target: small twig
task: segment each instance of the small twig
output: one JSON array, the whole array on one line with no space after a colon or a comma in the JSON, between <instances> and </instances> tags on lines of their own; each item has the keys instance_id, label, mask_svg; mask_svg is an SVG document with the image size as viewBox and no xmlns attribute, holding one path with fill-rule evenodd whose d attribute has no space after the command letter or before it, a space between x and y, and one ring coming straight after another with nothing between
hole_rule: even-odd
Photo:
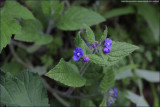
<instances>
[{"instance_id":1,"label":"small twig","mask_svg":"<svg viewBox=\"0 0 160 107\"><path fill-rule=\"evenodd\" d=\"M11 42L9 46L10 49L12 54L15 58L17 61L18 62L24 66L28 68L28 65L22 60L20 58L16 53L13 46L12 41L11 39Z\"/></svg>"},{"instance_id":2,"label":"small twig","mask_svg":"<svg viewBox=\"0 0 160 107\"><path fill-rule=\"evenodd\" d=\"M23 44L18 42L14 40L12 40L12 42L13 44L18 46L26 50L27 48L27 46L23 45Z\"/></svg>"},{"instance_id":3,"label":"small twig","mask_svg":"<svg viewBox=\"0 0 160 107\"><path fill-rule=\"evenodd\" d=\"M88 95L82 96L76 96L66 95L66 94L62 92L57 90L58 89L51 88L47 83L47 81L46 83L44 79L43 83L44 81L44 86L45 84L46 88L51 90L50 91L58 94L61 96L68 98L75 99L82 99L87 98L85 99L90 98L102 95L101 93ZM49 91L49 90L48 90L48 91Z\"/></svg>"},{"instance_id":4,"label":"small twig","mask_svg":"<svg viewBox=\"0 0 160 107\"><path fill-rule=\"evenodd\" d=\"M48 27L46 31L46 34L50 34L53 27L54 22L51 18L49 21Z\"/></svg>"},{"instance_id":5,"label":"small twig","mask_svg":"<svg viewBox=\"0 0 160 107\"><path fill-rule=\"evenodd\" d=\"M68 0L65 0L66 3L69 8L70 6L70 4Z\"/></svg>"},{"instance_id":6,"label":"small twig","mask_svg":"<svg viewBox=\"0 0 160 107\"><path fill-rule=\"evenodd\" d=\"M59 96L57 94L45 81L44 79L43 81L44 85L51 94L60 102L61 102L64 106L69 107L71 106Z\"/></svg>"}]
</instances>

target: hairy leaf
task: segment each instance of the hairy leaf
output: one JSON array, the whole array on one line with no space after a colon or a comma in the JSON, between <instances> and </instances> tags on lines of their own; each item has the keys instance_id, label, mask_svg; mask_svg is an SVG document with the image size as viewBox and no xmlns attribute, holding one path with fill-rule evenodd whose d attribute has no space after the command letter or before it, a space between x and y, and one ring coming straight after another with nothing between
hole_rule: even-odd
<instances>
[{"instance_id":1,"label":"hairy leaf","mask_svg":"<svg viewBox=\"0 0 160 107\"><path fill-rule=\"evenodd\" d=\"M104 31L102 36L101 37L101 41L102 43L104 39L105 41L105 37L106 38L108 33L108 29L106 25L106 29Z\"/></svg>"},{"instance_id":2,"label":"hairy leaf","mask_svg":"<svg viewBox=\"0 0 160 107\"><path fill-rule=\"evenodd\" d=\"M95 38L94 34L92 30L89 26L86 25L86 29L87 39L90 44L96 43L95 42Z\"/></svg>"},{"instance_id":3,"label":"hairy leaf","mask_svg":"<svg viewBox=\"0 0 160 107\"><path fill-rule=\"evenodd\" d=\"M0 83L1 93L1 103L8 106L49 106L48 101L47 94L45 88L43 86L41 78L37 75L39 74L32 73L28 71L24 71L15 77L5 78L5 83L4 81L1 85Z\"/></svg>"},{"instance_id":4,"label":"hairy leaf","mask_svg":"<svg viewBox=\"0 0 160 107\"><path fill-rule=\"evenodd\" d=\"M71 67L70 66L67 62L64 61L64 59L61 59L58 65L57 65L46 74L46 76L47 76L66 85L68 86L75 87L80 87L84 85L86 81L86 80L77 73L74 71L72 70L75 70Z\"/></svg>"},{"instance_id":5,"label":"hairy leaf","mask_svg":"<svg viewBox=\"0 0 160 107\"><path fill-rule=\"evenodd\" d=\"M103 93L104 93L114 85L115 80L114 71L113 70L107 70L107 68L104 67L103 69L105 72L105 74L100 84L100 88ZM105 71L106 69L107 71Z\"/></svg>"},{"instance_id":6,"label":"hairy leaf","mask_svg":"<svg viewBox=\"0 0 160 107\"><path fill-rule=\"evenodd\" d=\"M90 61L101 66L110 66L115 64L121 60L123 58L131 53L137 49L139 48L137 46L122 42L113 42L112 47L112 49L109 54L104 54L102 51L102 56L92 55L93 54L89 55L88 55L90 59Z\"/></svg>"},{"instance_id":7,"label":"hairy leaf","mask_svg":"<svg viewBox=\"0 0 160 107\"><path fill-rule=\"evenodd\" d=\"M70 7L64 14L60 21L62 21L58 24L58 28L64 30L76 30L81 29L84 27L84 23L85 24L89 26L91 26L102 22L106 20L103 17L97 13L82 7Z\"/></svg>"}]
</instances>

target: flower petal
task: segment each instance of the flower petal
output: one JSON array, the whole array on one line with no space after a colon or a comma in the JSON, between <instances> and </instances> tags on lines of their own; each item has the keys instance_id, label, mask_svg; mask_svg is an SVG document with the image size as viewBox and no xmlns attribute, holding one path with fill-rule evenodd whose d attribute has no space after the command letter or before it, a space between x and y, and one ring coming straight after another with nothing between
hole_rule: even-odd
<instances>
[{"instance_id":1,"label":"flower petal","mask_svg":"<svg viewBox=\"0 0 160 107\"><path fill-rule=\"evenodd\" d=\"M77 55L77 51L75 49L73 52L74 55Z\"/></svg>"},{"instance_id":2,"label":"flower petal","mask_svg":"<svg viewBox=\"0 0 160 107\"><path fill-rule=\"evenodd\" d=\"M77 56L73 56L73 60L76 61L77 61L81 58Z\"/></svg>"}]
</instances>

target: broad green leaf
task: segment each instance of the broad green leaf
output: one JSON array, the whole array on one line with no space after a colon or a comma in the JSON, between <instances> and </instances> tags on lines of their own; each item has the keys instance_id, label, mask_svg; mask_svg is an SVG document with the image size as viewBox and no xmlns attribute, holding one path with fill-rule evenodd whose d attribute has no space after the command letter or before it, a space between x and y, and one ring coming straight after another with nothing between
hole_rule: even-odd
<instances>
[{"instance_id":1,"label":"broad green leaf","mask_svg":"<svg viewBox=\"0 0 160 107\"><path fill-rule=\"evenodd\" d=\"M5 46L6 48L6 46L10 41L12 34L18 34L20 31L21 27L18 22L14 19L8 17L8 18L2 16L0 21L1 25L0 30L0 53Z\"/></svg>"},{"instance_id":2,"label":"broad green leaf","mask_svg":"<svg viewBox=\"0 0 160 107\"><path fill-rule=\"evenodd\" d=\"M138 69L136 69L136 74L140 77L148 81L149 82L160 82L160 76L159 78L160 72L158 71L153 71Z\"/></svg>"},{"instance_id":3,"label":"broad green leaf","mask_svg":"<svg viewBox=\"0 0 160 107\"><path fill-rule=\"evenodd\" d=\"M94 33L90 27L86 25L85 24L86 28L86 34L88 42L91 44L95 43L95 38Z\"/></svg>"},{"instance_id":4,"label":"broad green leaf","mask_svg":"<svg viewBox=\"0 0 160 107\"><path fill-rule=\"evenodd\" d=\"M107 25L104 31L102 37L101 35L101 40L99 41L103 42L104 39L105 41L105 37L106 39L108 32L108 30Z\"/></svg>"},{"instance_id":5,"label":"broad green leaf","mask_svg":"<svg viewBox=\"0 0 160 107\"><path fill-rule=\"evenodd\" d=\"M0 9L1 18L0 21L1 25L0 30L0 53L2 49L10 42L10 37L11 39L12 34L16 34L20 33L20 30L21 28L18 22L15 18L30 19L34 19L34 17L30 11L26 8L18 3L19 2L13 1L5 1L4 5L5 6Z\"/></svg>"},{"instance_id":6,"label":"broad green leaf","mask_svg":"<svg viewBox=\"0 0 160 107\"><path fill-rule=\"evenodd\" d=\"M131 3L129 4L133 5L137 7L138 14L144 17L144 18L148 24L150 28L152 31L154 37L157 42L159 41L159 28L160 30L159 24L160 22L159 17L160 19L158 8L155 7L148 3L143 3L143 7L141 4L137 3Z\"/></svg>"},{"instance_id":7,"label":"broad green leaf","mask_svg":"<svg viewBox=\"0 0 160 107\"><path fill-rule=\"evenodd\" d=\"M102 22L106 20L103 17L97 13L82 7L73 7L75 6L71 7L65 12L63 16L60 20L60 23L58 24L58 28L62 30L76 30L81 29L84 27L84 23L85 24L89 26L91 26Z\"/></svg>"},{"instance_id":8,"label":"broad green leaf","mask_svg":"<svg viewBox=\"0 0 160 107\"><path fill-rule=\"evenodd\" d=\"M102 71L102 67L100 66L96 66L96 64L92 63L91 63L88 68L87 68L85 73L83 77L86 78L86 82L85 86L93 86L94 85L95 87L95 84L99 84L98 80L99 82L99 78L100 80L103 75L101 72L98 71Z\"/></svg>"},{"instance_id":9,"label":"broad green leaf","mask_svg":"<svg viewBox=\"0 0 160 107\"><path fill-rule=\"evenodd\" d=\"M123 58L131 53L137 49L139 48L137 46L122 42L113 42L112 47L112 49L109 54L104 54L102 51L102 56L98 56L93 54L88 55L90 59L90 61L101 66L111 66L115 64L121 60Z\"/></svg>"},{"instance_id":10,"label":"broad green leaf","mask_svg":"<svg viewBox=\"0 0 160 107\"><path fill-rule=\"evenodd\" d=\"M103 93L104 93L114 85L115 80L114 71L113 70L107 70L107 68L104 67L103 69L105 72L105 74L100 84L100 88ZM106 69L107 71L105 71Z\"/></svg>"},{"instance_id":11,"label":"broad green leaf","mask_svg":"<svg viewBox=\"0 0 160 107\"><path fill-rule=\"evenodd\" d=\"M36 45L41 45L50 43L53 39L51 36L43 34L42 31L42 27L41 23L37 22L39 21L33 20L24 20L22 21L21 22L22 30L20 34L17 34L14 39L23 41L28 42L35 42Z\"/></svg>"},{"instance_id":12,"label":"broad green leaf","mask_svg":"<svg viewBox=\"0 0 160 107\"><path fill-rule=\"evenodd\" d=\"M105 60L106 59L104 59L100 56L93 54L89 54L88 56L91 62L92 62L101 66L105 66L106 65Z\"/></svg>"},{"instance_id":13,"label":"broad green leaf","mask_svg":"<svg viewBox=\"0 0 160 107\"><path fill-rule=\"evenodd\" d=\"M1 93L1 103L8 106L41 106L49 106L48 101L47 94L45 88L43 86L41 78L37 75L39 74L35 74L28 71L24 71L15 77L9 78L5 78L5 83L4 81L1 85L0 83Z\"/></svg>"},{"instance_id":14,"label":"broad green leaf","mask_svg":"<svg viewBox=\"0 0 160 107\"><path fill-rule=\"evenodd\" d=\"M77 73L74 71L73 71L74 69L68 65L68 63L63 60L65 59L61 59L58 65L57 65L46 74L46 76L47 76L68 86L75 87L80 87L84 85L86 81L86 80Z\"/></svg>"},{"instance_id":15,"label":"broad green leaf","mask_svg":"<svg viewBox=\"0 0 160 107\"><path fill-rule=\"evenodd\" d=\"M28 9L17 2L15 1L7 1L4 3L4 7L2 7L1 11L1 15L6 17L15 18L30 19L34 19L34 16L33 15Z\"/></svg>"},{"instance_id":16,"label":"broad green leaf","mask_svg":"<svg viewBox=\"0 0 160 107\"><path fill-rule=\"evenodd\" d=\"M135 93L128 91L127 92L127 93L126 97L134 103L135 103L137 107L142 106L149 107L149 105L144 98L144 97L137 95Z\"/></svg>"},{"instance_id":17,"label":"broad green leaf","mask_svg":"<svg viewBox=\"0 0 160 107\"><path fill-rule=\"evenodd\" d=\"M138 49L138 47L134 45L122 42L113 42L112 47L112 49L108 55L103 54L103 58L105 59L108 66L114 65L115 64L120 61L120 60L126 56L127 56L131 53L137 49Z\"/></svg>"},{"instance_id":18,"label":"broad green leaf","mask_svg":"<svg viewBox=\"0 0 160 107\"><path fill-rule=\"evenodd\" d=\"M106 11L103 15L106 19L114 17L123 15L130 14L134 13L135 11L133 7L127 6L129 7L117 8L116 8L107 12Z\"/></svg>"}]
</instances>

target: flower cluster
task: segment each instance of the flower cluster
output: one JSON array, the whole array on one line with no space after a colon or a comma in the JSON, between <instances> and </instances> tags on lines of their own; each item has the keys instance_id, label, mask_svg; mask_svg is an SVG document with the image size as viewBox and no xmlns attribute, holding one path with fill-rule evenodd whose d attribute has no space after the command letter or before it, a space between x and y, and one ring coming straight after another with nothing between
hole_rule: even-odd
<instances>
[{"instance_id":1,"label":"flower cluster","mask_svg":"<svg viewBox=\"0 0 160 107\"><path fill-rule=\"evenodd\" d=\"M73 51L74 57L73 55L73 60L76 61L80 60L80 58L83 58L84 63L85 62L89 62L89 57L87 56L83 57L84 55L84 53L82 49L80 48L82 47L78 47Z\"/></svg>"},{"instance_id":2,"label":"flower cluster","mask_svg":"<svg viewBox=\"0 0 160 107\"><path fill-rule=\"evenodd\" d=\"M112 46L112 40L111 40L108 38L104 40L104 45L105 47L104 46L103 51L106 55L107 54L112 50L111 44Z\"/></svg>"},{"instance_id":3,"label":"flower cluster","mask_svg":"<svg viewBox=\"0 0 160 107\"><path fill-rule=\"evenodd\" d=\"M118 93L117 88L113 88L115 89L110 89L108 92L107 98L108 106L109 106L114 103L115 103L117 96L118 98Z\"/></svg>"}]
</instances>

